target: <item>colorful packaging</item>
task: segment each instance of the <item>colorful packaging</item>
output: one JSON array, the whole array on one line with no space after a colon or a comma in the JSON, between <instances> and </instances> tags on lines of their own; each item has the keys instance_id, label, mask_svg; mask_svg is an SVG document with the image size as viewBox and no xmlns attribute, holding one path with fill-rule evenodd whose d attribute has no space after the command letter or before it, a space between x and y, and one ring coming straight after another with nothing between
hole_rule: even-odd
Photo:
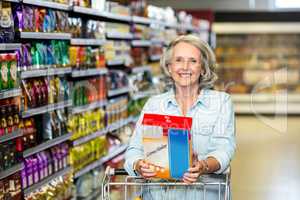
<instances>
[{"instance_id":1,"label":"colorful packaging","mask_svg":"<svg viewBox=\"0 0 300 200\"><path fill-rule=\"evenodd\" d=\"M12 12L11 3L2 1L0 3L0 43L9 43L14 41L14 34L15 36L14 27L14 22Z\"/></svg>"},{"instance_id":2,"label":"colorful packaging","mask_svg":"<svg viewBox=\"0 0 300 200\"><path fill-rule=\"evenodd\" d=\"M192 124L192 118L188 117L174 116L167 115L151 114L145 113L143 117L142 126L143 142L145 159L151 164L152 169L156 171L157 177L161 178L170 179L181 179L183 175L192 164L192 148L191 137L190 132Z\"/></svg>"}]
</instances>

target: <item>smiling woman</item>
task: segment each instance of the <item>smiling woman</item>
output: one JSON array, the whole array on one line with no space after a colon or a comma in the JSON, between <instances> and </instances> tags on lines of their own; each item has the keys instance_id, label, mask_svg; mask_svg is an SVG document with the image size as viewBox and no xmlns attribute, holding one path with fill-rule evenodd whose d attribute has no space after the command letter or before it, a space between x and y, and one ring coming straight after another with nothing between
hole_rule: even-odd
<instances>
[{"instance_id":1,"label":"smiling woman","mask_svg":"<svg viewBox=\"0 0 300 200\"><path fill-rule=\"evenodd\" d=\"M193 164L183 176L182 181L188 184L193 183L198 181L201 175L215 173L220 174L226 171L234 154L236 148L235 135L234 115L233 108L230 96L226 93L217 91L211 89L216 81L217 77L214 71L216 64L215 56L209 45L193 35L187 35L179 37L170 43L161 60L161 66L166 74L172 79L174 87L171 91L150 98L145 105L142 111L129 145L126 154L125 168L130 175L140 175L145 178L151 178L156 176L151 163L147 162L144 157L142 141L143 130L142 125L142 120L145 113L161 114L193 117L191 133L192 137L192 147L194 155ZM164 191L153 188L145 190L143 194L143 199L164 199L163 196L176 197L171 199L199 199L203 198L203 192L200 188L196 190L186 187L184 191L183 188ZM218 187L211 187L206 189L206 200L218 199Z\"/></svg>"}]
</instances>

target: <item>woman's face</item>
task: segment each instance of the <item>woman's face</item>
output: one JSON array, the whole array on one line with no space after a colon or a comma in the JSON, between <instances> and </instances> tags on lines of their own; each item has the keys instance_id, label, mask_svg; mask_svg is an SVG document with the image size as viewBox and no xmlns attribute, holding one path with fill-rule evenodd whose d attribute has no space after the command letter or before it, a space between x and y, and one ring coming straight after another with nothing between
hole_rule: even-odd
<instances>
[{"instance_id":1,"label":"woman's face","mask_svg":"<svg viewBox=\"0 0 300 200\"><path fill-rule=\"evenodd\" d=\"M173 47L173 53L170 65L169 66L169 70L170 74L174 81L176 86L178 87L197 86L199 83L199 79L202 72L200 57L200 51L194 46L188 43L182 42L180 42Z\"/></svg>"}]
</instances>

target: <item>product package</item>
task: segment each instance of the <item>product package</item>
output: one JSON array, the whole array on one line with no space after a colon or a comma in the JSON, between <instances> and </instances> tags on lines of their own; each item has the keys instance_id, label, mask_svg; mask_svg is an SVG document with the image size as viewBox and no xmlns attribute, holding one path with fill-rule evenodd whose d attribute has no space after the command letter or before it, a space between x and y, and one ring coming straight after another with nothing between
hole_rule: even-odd
<instances>
[{"instance_id":1,"label":"product package","mask_svg":"<svg viewBox=\"0 0 300 200\"><path fill-rule=\"evenodd\" d=\"M192 145L190 132L192 124L192 118L188 117L155 114L151 114L145 113L143 118L142 125L143 142L145 159L151 164L151 168L155 170L157 178L170 179L181 179L183 175L190 167L192 163Z\"/></svg>"}]
</instances>

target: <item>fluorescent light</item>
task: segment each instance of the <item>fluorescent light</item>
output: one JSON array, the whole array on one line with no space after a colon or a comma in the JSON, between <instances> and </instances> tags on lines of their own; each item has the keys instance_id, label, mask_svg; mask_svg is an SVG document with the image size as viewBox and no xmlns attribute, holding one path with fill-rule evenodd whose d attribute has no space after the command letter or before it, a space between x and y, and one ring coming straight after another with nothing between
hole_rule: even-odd
<instances>
[{"instance_id":1,"label":"fluorescent light","mask_svg":"<svg viewBox=\"0 0 300 200\"><path fill-rule=\"evenodd\" d=\"M278 8L300 8L300 0L275 0L275 7Z\"/></svg>"}]
</instances>

